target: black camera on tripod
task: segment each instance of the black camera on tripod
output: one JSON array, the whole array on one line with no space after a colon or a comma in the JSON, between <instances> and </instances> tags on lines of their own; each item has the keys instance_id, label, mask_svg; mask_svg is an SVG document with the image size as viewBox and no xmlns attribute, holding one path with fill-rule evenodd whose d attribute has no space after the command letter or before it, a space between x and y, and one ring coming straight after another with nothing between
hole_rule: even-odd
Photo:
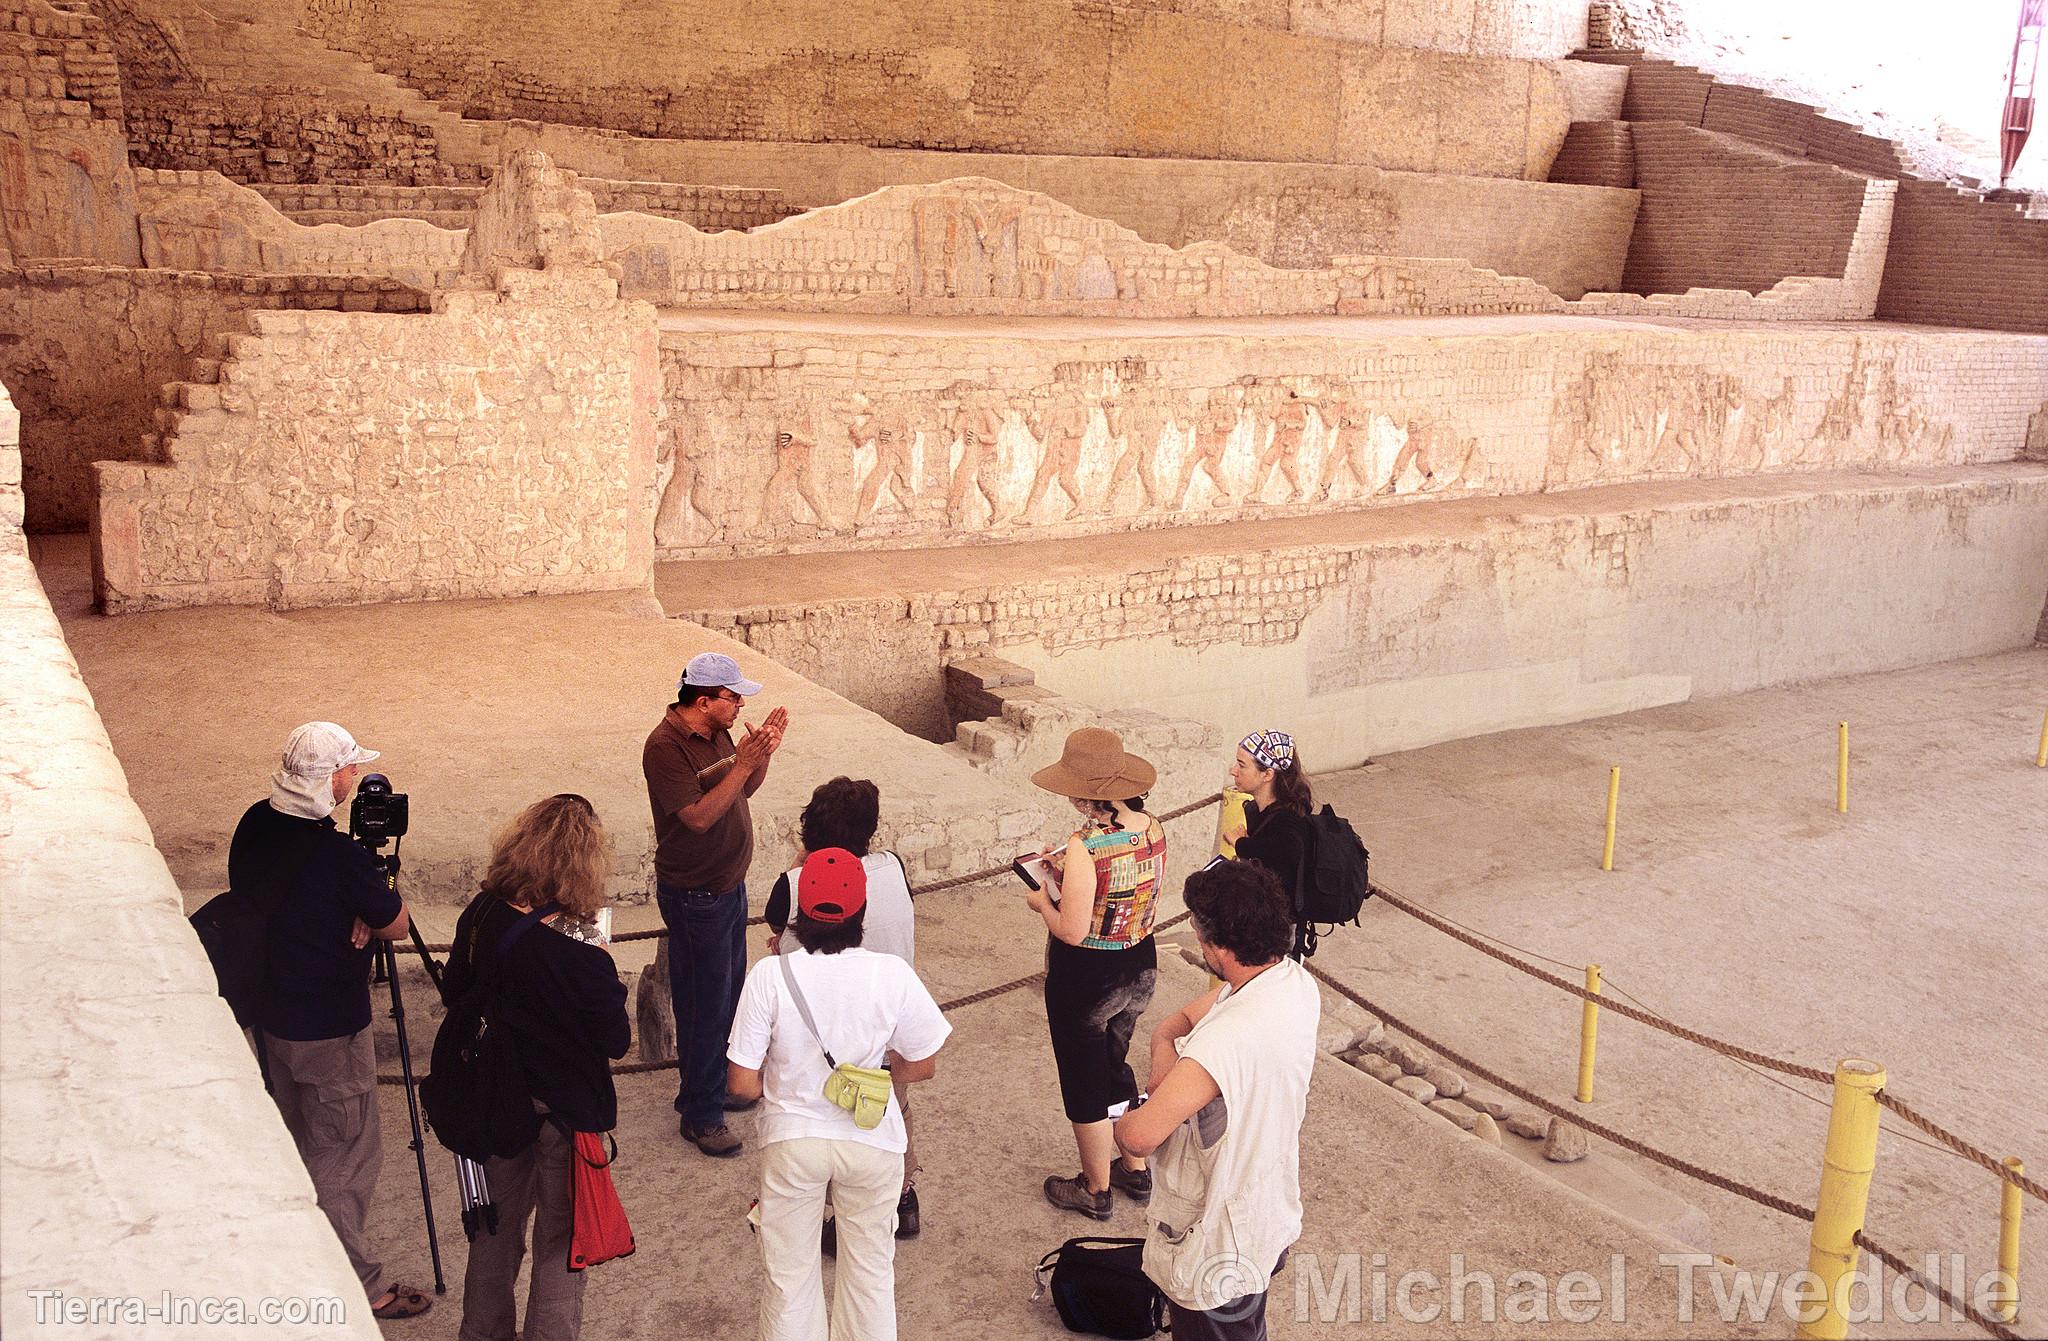
<instances>
[{"instance_id":1,"label":"black camera on tripod","mask_svg":"<svg viewBox=\"0 0 2048 1341\"><path fill-rule=\"evenodd\" d=\"M409 794L394 792L388 778L380 773L369 773L361 779L351 806L348 829L352 837L374 851L382 847L384 842L405 837L409 826Z\"/></svg>"}]
</instances>

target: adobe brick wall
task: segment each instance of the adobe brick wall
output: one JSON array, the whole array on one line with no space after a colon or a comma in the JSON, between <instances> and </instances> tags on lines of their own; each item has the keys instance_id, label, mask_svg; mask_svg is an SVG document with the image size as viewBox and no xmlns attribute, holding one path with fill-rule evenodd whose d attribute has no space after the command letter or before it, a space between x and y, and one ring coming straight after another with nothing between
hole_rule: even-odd
<instances>
[{"instance_id":1,"label":"adobe brick wall","mask_svg":"<svg viewBox=\"0 0 2048 1341\"><path fill-rule=\"evenodd\" d=\"M314 35L470 117L538 120L677 139L806 141L983 151L1350 163L1542 180L1571 115L1561 74L1542 62L1361 44L1126 7L1111 0L946 0L907 8L893 0L788 0L763 24L717 0L686 0L600 12L573 5L502 5L481 0L308 0L303 23Z\"/></svg>"},{"instance_id":2,"label":"adobe brick wall","mask_svg":"<svg viewBox=\"0 0 2048 1341\"><path fill-rule=\"evenodd\" d=\"M1633 125L1637 188L1643 193L1622 284L1635 293L1679 293L1694 287L1741 289L1757 293L1790 276L1839 277L1844 271L1864 206L1866 179L1841 169L1766 151L1733 137L1670 122L1646 121Z\"/></svg>"},{"instance_id":3,"label":"adobe brick wall","mask_svg":"<svg viewBox=\"0 0 2048 1341\"><path fill-rule=\"evenodd\" d=\"M605 257L619 267L622 292L662 307L941 314L1080 315L1148 317L1394 312L1437 313L1560 311L1565 305L1555 294L1525 279L1506 278L1460 261L1358 257L1311 269L1277 268L1213 242L1177 249L1148 242L1116 224L1082 214L1049 197L977 177L931 185L891 187L749 233L707 234L670 219L628 214L606 214L599 222Z\"/></svg>"},{"instance_id":4,"label":"adobe brick wall","mask_svg":"<svg viewBox=\"0 0 2048 1341\"><path fill-rule=\"evenodd\" d=\"M0 274L0 330L22 333L19 340L0 339L0 379L13 389L22 421L22 466L27 529L32 532L79 531L88 524L93 460L151 460L167 384L211 380L223 335L246 330L247 313L261 309L334 309L366 303L385 311L424 311L426 294L345 276L233 276L128 268L31 266Z\"/></svg>"},{"instance_id":5,"label":"adobe brick wall","mask_svg":"<svg viewBox=\"0 0 2048 1341\"><path fill-rule=\"evenodd\" d=\"M1550 172L1551 182L1633 189L1636 185L1636 162L1630 122L1615 121L1580 121L1572 124Z\"/></svg>"},{"instance_id":6,"label":"adobe brick wall","mask_svg":"<svg viewBox=\"0 0 2048 1341\"><path fill-rule=\"evenodd\" d=\"M212 169L239 183L278 182L430 184L479 180L482 171L442 164L432 132L389 112L332 100L314 93L247 94L213 90L151 88L132 90L127 99L127 129L136 166L172 170Z\"/></svg>"},{"instance_id":7,"label":"adobe brick wall","mask_svg":"<svg viewBox=\"0 0 2048 1341\"><path fill-rule=\"evenodd\" d=\"M1581 0L1463 0L1455 5L1436 0L1244 0L1119 0L1119 8L1137 12L1157 12L1377 45L1394 45L1457 53L1554 58L1586 45L1587 7Z\"/></svg>"},{"instance_id":8,"label":"adobe brick wall","mask_svg":"<svg viewBox=\"0 0 2048 1341\"><path fill-rule=\"evenodd\" d=\"M0 253L17 260L71 258L106 264L136 264L133 187L122 128L123 105L113 50L103 25L91 15L56 9L40 0L0 0Z\"/></svg>"},{"instance_id":9,"label":"adobe brick wall","mask_svg":"<svg viewBox=\"0 0 2048 1341\"><path fill-rule=\"evenodd\" d=\"M1911 180L1900 182L1888 259L1876 313L1886 319L2037 332L2048 331L2048 219L2028 219L2017 205L1993 201L1937 183Z\"/></svg>"},{"instance_id":10,"label":"adobe brick wall","mask_svg":"<svg viewBox=\"0 0 2048 1341\"><path fill-rule=\"evenodd\" d=\"M1905 168L1896 145L1807 105L1742 86L1725 83L1699 69L1629 51L1595 50L1576 53L1574 59L1625 66L1630 70L1621 115L1628 122L1671 121L1737 136L1774 149L1871 175L1898 176Z\"/></svg>"},{"instance_id":11,"label":"adobe brick wall","mask_svg":"<svg viewBox=\"0 0 2048 1341\"><path fill-rule=\"evenodd\" d=\"M425 288L455 283L467 241L467 232L409 219L384 219L359 227L302 225L285 217L258 193L211 171L138 170L139 227L145 264L154 268L254 274L338 274L397 280L406 285Z\"/></svg>"}]
</instances>

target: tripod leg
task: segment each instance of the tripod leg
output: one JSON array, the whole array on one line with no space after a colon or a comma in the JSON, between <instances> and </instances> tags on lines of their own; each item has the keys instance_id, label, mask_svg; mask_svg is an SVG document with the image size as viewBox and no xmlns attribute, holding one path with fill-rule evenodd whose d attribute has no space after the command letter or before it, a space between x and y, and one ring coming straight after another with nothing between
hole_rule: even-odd
<instances>
[{"instance_id":1,"label":"tripod leg","mask_svg":"<svg viewBox=\"0 0 2048 1341\"><path fill-rule=\"evenodd\" d=\"M437 1295L445 1294L446 1287L432 1202L431 1189L424 1150L423 1133L410 1054L410 1048L394 951L390 942L380 940L378 958L388 977L392 1002L391 1017L395 1024L402 1077L408 1106L411 1138L410 1147L415 1155L426 1227Z\"/></svg>"},{"instance_id":2,"label":"tripod leg","mask_svg":"<svg viewBox=\"0 0 2048 1341\"><path fill-rule=\"evenodd\" d=\"M438 992L443 992L442 966L431 956L415 919L410 925L411 939L431 981Z\"/></svg>"}]
</instances>

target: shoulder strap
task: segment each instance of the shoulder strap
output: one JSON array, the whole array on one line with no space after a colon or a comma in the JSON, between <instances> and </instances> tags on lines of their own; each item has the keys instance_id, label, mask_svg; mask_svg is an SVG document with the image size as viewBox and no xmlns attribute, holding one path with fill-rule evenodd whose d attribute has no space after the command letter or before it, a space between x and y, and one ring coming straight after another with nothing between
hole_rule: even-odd
<instances>
[{"instance_id":1,"label":"shoulder strap","mask_svg":"<svg viewBox=\"0 0 2048 1341\"><path fill-rule=\"evenodd\" d=\"M502 934L498 942L493 963L499 962L515 942L544 918L560 910L558 904L550 903L530 910Z\"/></svg>"},{"instance_id":2,"label":"shoulder strap","mask_svg":"<svg viewBox=\"0 0 2048 1341\"><path fill-rule=\"evenodd\" d=\"M460 1003L474 1009L481 1009L495 994L502 969L503 958L513 945L545 917L559 910L557 905L551 903L536 908L523 915L497 939L491 959L484 961L475 954L481 935L481 917L471 936L471 952L475 978Z\"/></svg>"},{"instance_id":3,"label":"shoulder strap","mask_svg":"<svg viewBox=\"0 0 2048 1341\"><path fill-rule=\"evenodd\" d=\"M803 994L795 978L790 955L778 954L777 958L781 973L803 1021L823 1053L829 1065L836 1069L838 1064L823 1042Z\"/></svg>"}]
</instances>

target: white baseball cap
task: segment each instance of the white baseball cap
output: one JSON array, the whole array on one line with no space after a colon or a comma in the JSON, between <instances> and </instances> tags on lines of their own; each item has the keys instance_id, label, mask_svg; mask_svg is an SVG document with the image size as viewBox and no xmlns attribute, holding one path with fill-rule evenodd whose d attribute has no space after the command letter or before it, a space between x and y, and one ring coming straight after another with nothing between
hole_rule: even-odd
<instances>
[{"instance_id":1,"label":"white baseball cap","mask_svg":"<svg viewBox=\"0 0 2048 1341\"><path fill-rule=\"evenodd\" d=\"M282 759L283 771L298 777L316 779L325 778L347 766L371 762L380 757L380 752L361 747L347 730L332 722L315 721L301 725L290 734L285 745Z\"/></svg>"},{"instance_id":2,"label":"white baseball cap","mask_svg":"<svg viewBox=\"0 0 2048 1341\"><path fill-rule=\"evenodd\" d=\"M700 688L727 688L742 696L753 696L762 692L762 685L742 677L737 662L730 656L713 652L704 652L692 657L678 683L678 693L684 686Z\"/></svg>"}]
</instances>

